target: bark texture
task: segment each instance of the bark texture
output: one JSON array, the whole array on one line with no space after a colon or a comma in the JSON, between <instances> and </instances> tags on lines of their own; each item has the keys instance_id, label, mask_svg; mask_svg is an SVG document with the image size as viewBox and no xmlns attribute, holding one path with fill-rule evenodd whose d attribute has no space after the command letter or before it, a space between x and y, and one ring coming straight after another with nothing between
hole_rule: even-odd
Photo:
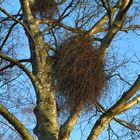
<instances>
[{"instance_id":1,"label":"bark texture","mask_svg":"<svg viewBox=\"0 0 140 140\"><path fill-rule=\"evenodd\" d=\"M26 32L28 37L31 54L32 71L34 76L37 78L34 81L33 80L37 98L37 103L36 107L34 111L36 117L37 123L36 127L35 127L34 131L37 136L39 140L57 140L58 136L58 128L57 115L56 104L55 93L51 83L50 75L51 63L49 59L48 58L48 46L45 42L43 36L43 35L40 30L32 15L30 10L29 1L27 0L21 1L21 3L24 15L24 21L26 25L31 33Z\"/></svg>"}]
</instances>

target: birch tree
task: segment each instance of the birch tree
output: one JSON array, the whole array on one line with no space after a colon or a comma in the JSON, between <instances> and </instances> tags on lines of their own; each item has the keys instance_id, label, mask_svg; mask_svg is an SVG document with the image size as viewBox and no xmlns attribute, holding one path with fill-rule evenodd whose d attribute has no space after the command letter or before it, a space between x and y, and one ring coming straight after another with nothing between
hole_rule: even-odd
<instances>
[{"instance_id":1,"label":"birch tree","mask_svg":"<svg viewBox=\"0 0 140 140\"><path fill-rule=\"evenodd\" d=\"M17 136L19 139L30 140L36 139L43 140L68 140L73 129L76 126L77 120L86 114L82 103L78 106L77 106L74 112L64 116L57 114L59 113L58 108L59 101L57 101L57 93L52 83L51 73L54 60L54 56L58 48L59 44L67 35L72 34L76 35L83 32L91 36L92 36L94 46L96 45L101 54L102 58L106 58L116 38L123 34L133 34L137 35L140 27L139 20L139 13L140 7L139 0L115 0L117 1L109 0L65 0L58 1L42 0L22 0L14 2L5 0L0 0L0 7L1 15L0 20L1 28L0 51L0 73L1 79L0 106L1 122L5 119L9 124L9 129L18 134ZM114 101L110 106L106 106L100 101L96 102L92 110L96 110L96 115L90 110L90 114L93 120L95 116L95 123L91 124L89 123L91 130L89 130L89 135L85 137L88 140L96 140L100 134L104 132L104 130L108 128L108 139L111 139L110 134L116 135L115 138L119 137L113 130L111 126L113 120L116 125L120 125L133 133L140 137L139 133L140 129L138 125L140 122L136 122L136 120L140 114L138 114L140 98L139 92L140 84L140 77L137 72L132 81L126 80L130 77L121 77L121 75L114 70L123 65L117 64L113 70L109 79L114 78L119 79L119 81L125 83L125 89L120 92ZM9 100L20 101L21 94L17 92L26 93L30 85L32 88L31 95L26 94L26 101L31 101L31 97L34 91L36 98L33 98L34 103L29 104L28 108L33 106L32 113L32 118L35 114L34 130L29 130L29 129L22 120L23 111L19 116L9 107L12 107L8 104ZM126 120L117 116L126 114L128 110L134 109L132 108L136 107L133 115L127 114L130 119ZM23 75L29 78L26 82L22 82L22 84L28 85L23 91L17 89L21 86L22 77ZM22 49L30 54L21 56ZM25 104L21 101L17 108ZM109 92L107 97L112 96ZM139 64L138 56L137 58L137 63ZM117 86L112 84L112 88ZM9 10L14 7L16 9ZM11 90L14 86L15 90ZM12 103L16 105L16 101ZM118 54L112 54L115 56ZM9 84L15 82L14 84ZM88 121L90 121L90 116Z\"/></svg>"}]
</instances>

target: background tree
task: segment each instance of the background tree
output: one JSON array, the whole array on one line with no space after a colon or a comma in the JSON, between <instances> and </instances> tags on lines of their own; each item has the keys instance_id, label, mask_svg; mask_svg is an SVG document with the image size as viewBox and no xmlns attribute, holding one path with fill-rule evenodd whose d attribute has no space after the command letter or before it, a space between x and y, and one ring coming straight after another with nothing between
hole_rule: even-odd
<instances>
[{"instance_id":1,"label":"background tree","mask_svg":"<svg viewBox=\"0 0 140 140\"><path fill-rule=\"evenodd\" d=\"M121 138L137 139L139 137L139 106L140 96L138 91L140 87L140 78L138 74L139 68L139 59L136 54L130 59L131 54L128 53L127 58L124 57L120 58L119 51L113 50L112 52L113 45L110 43L118 44L117 39L127 33L132 33L138 35L139 25L139 1L127 0L110 1L108 0L70 0L53 1L47 0L32 0L10 1L4 0L0 2L1 19L0 17L1 30L0 49L0 76L1 80L0 101L1 102L0 109L2 129L0 134L4 134L9 128L17 134L13 135L9 132L6 137L10 134L9 139L16 137L28 140L37 138L41 140L68 140L71 132L79 119L80 124L84 139L91 140L95 140L105 128L104 135L110 139L117 139ZM62 94L55 87L55 83L57 83L58 79L52 79L53 68L51 67L58 61L59 51L61 47L66 46L64 42L73 41L69 43L74 44L76 39L82 44L90 42L98 51L100 60L96 62L106 62L104 68L107 74L106 78L108 82L108 90L103 91L102 96L105 100L94 100L93 106L89 106L86 109L84 100L77 101L79 102L70 110L66 108L70 106L64 106L66 112L63 112L62 103L63 101L58 96ZM86 126L83 130L82 127L86 125L82 123L84 122L88 124L88 133L84 138L84 133ZM81 33L84 38L92 39L85 42L78 38ZM127 66L138 69L134 72L128 72ZM119 124L119 133L114 130ZM68 53L66 58L70 57L72 53ZM88 62L87 55L84 60L84 62ZM88 50L90 57L92 53ZM123 128L123 134L120 128ZM111 126L115 124L114 128ZM34 124L35 126L34 131L33 131ZM12 9L13 5L15 10ZM74 37L74 41L71 37ZM117 61L117 55L119 56Z\"/></svg>"}]
</instances>

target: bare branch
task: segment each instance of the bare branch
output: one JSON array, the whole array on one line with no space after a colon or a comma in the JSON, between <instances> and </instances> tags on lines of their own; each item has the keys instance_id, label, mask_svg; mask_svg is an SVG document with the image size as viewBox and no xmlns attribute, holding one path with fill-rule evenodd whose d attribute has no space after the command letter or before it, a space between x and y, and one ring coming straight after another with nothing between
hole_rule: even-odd
<instances>
[{"instance_id":1,"label":"bare branch","mask_svg":"<svg viewBox=\"0 0 140 140\"><path fill-rule=\"evenodd\" d=\"M17 66L24 71L28 76L32 82L34 86L35 79L36 79L34 75L24 66L26 65L21 64L20 61L19 61L8 56L0 52L0 58L4 59L5 60L10 62L11 63L15 63L13 64Z\"/></svg>"},{"instance_id":2,"label":"bare branch","mask_svg":"<svg viewBox=\"0 0 140 140\"><path fill-rule=\"evenodd\" d=\"M74 1L75 0L71 0L70 4L65 8L63 12L60 16L59 19L52 23L55 23L50 26L44 29L43 32L44 33L47 31L51 30L57 26L58 25L66 29L71 31L75 31L75 33L77 29L75 29L71 27L67 26L60 22L62 21L62 20L68 16L74 11L77 6L79 2L78 0L77 2L73 7L72 5ZM66 14L65 14L69 8L71 8L69 12Z\"/></svg>"},{"instance_id":3,"label":"bare branch","mask_svg":"<svg viewBox=\"0 0 140 140\"><path fill-rule=\"evenodd\" d=\"M13 29L17 23L18 22L14 22L11 27L10 27L8 31L2 44L0 47L0 50L2 50L2 49L10 35ZM18 19L19 20L22 18Z\"/></svg>"},{"instance_id":4,"label":"bare branch","mask_svg":"<svg viewBox=\"0 0 140 140\"><path fill-rule=\"evenodd\" d=\"M120 9L113 22L112 26L108 32L105 36L100 46L101 46L100 48L102 55L103 53L103 57L104 59L104 55L105 55L110 44L115 36L120 29L121 31L121 29L123 25L124 19L126 15L126 13L132 4L133 0L130 0L129 4L123 9Z\"/></svg>"},{"instance_id":5,"label":"bare branch","mask_svg":"<svg viewBox=\"0 0 140 140\"><path fill-rule=\"evenodd\" d=\"M135 124L130 123L120 119L116 118L114 118L114 120L123 126L131 130L138 131L140 131L140 128L136 127Z\"/></svg>"},{"instance_id":6,"label":"bare branch","mask_svg":"<svg viewBox=\"0 0 140 140\"><path fill-rule=\"evenodd\" d=\"M127 103L125 105L120 111L121 112L123 112L129 109L134 106L140 102L140 95L138 96L137 96L131 100Z\"/></svg>"},{"instance_id":7,"label":"bare branch","mask_svg":"<svg viewBox=\"0 0 140 140\"><path fill-rule=\"evenodd\" d=\"M108 15L109 21L109 27L111 27L112 21L112 11L110 5L111 4L107 1L106 3L104 0L101 0L102 3L104 8L106 9Z\"/></svg>"},{"instance_id":8,"label":"bare branch","mask_svg":"<svg viewBox=\"0 0 140 140\"><path fill-rule=\"evenodd\" d=\"M114 120L121 125L129 129L136 131L140 131L140 128L136 127L135 124L129 123L123 120L119 119L115 117L112 119ZM100 103L96 103L97 108L103 113L105 113L107 111ZM135 105L134 103L133 105Z\"/></svg>"},{"instance_id":9,"label":"bare branch","mask_svg":"<svg viewBox=\"0 0 140 140\"><path fill-rule=\"evenodd\" d=\"M98 32L102 31L102 26L105 24L109 17L108 18L108 13L107 13L94 25L92 25L94 26L90 29L89 34L92 35ZM113 7L115 8L112 8L112 13L115 13L118 9L119 4L118 2L116 6Z\"/></svg>"},{"instance_id":10,"label":"bare branch","mask_svg":"<svg viewBox=\"0 0 140 140\"><path fill-rule=\"evenodd\" d=\"M83 105L82 102L78 104L80 105L78 107L77 106L75 110L74 108L74 110L65 123L61 126L59 134L59 140L68 140L73 127L74 127L74 126L79 118L82 110L83 109Z\"/></svg>"},{"instance_id":11,"label":"bare branch","mask_svg":"<svg viewBox=\"0 0 140 140\"><path fill-rule=\"evenodd\" d=\"M0 114L11 124L12 124L13 127L14 125L15 130L21 135L23 139L30 140L34 140L32 136L30 135L28 131L20 121L12 114L2 105L0 105Z\"/></svg>"},{"instance_id":12,"label":"bare branch","mask_svg":"<svg viewBox=\"0 0 140 140\"><path fill-rule=\"evenodd\" d=\"M123 110L127 104L127 102L140 88L140 76L138 76L138 77L134 83L127 92L124 92L124 93L117 103L110 108L111 109L113 114L118 114L122 112L121 110ZM134 103L136 104L136 100L134 97L134 102L132 99L132 102L130 100L130 104L128 104L128 106L132 103Z\"/></svg>"},{"instance_id":13,"label":"bare branch","mask_svg":"<svg viewBox=\"0 0 140 140\"><path fill-rule=\"evenodd\" d=\"M26 31L33 41L34 43L34 39L31 34L31 33L27 27L26 27L24 23L23 23L19 20L15 18L15 17L11 15L6 11L0 7L0 11L1 11L5 14L10 18L12 19L21 25Z\"/></svg>"},{"instance_id":14,"label":"bare branch","mask_svg":"<svg viewBox=\"0 0 140 140\"><path fill-rule=\"evenodd\" d=\"M81 31L82 30L78 28L74 28L70 26L66 25L63 23L57 20L52 19L50 20L46 20L48 21L42 20L37 20L36 23L39 24L52 24L53 27L58 26L57 25L65 29L76 33ZM45 33L45 32L50 30L53 28L51 26L48 27L43 30L43 33ZM55 26L54 26L54 25L55 25Z\"/></svg>"},{"instance_id":15,"label":"bare branch","mask_svg":"<svg viewBox=\"0 0 140 140\"><path fill-rule=\"evenodd\" d=\"M133 96L140 87L140 75L128 91L123 94L119 101L109 109L103 113L99 119L97 121L92 129L92 130L87 140L96 140L97 137L104 129L114 117L116 115L120 113L121 113L122 108L125 108L125 105L128 100Z\"/></svg>"},{"instance_id":16,"label":"bare branch","mask_svg":"<svg viewBox=\"0 0 140 140\"><path fill-rule=\"evenodd\" d=\"M127 27L124 27L120 30L126 32L133 30L131 31L138 29L140 29L140 25L131 25Z\"/></svg>"},{"instance_id":17,"label":"bare branch","mask_svg":"<svg viewBox=\"0 0 140 140\"><path fill-rule=\"evenodd\" d=\"M9 63L11 64L4 66L6 67L0 68L0 72L1 72L9 68L11 68L17 64L14 63ZM21 63L22 62L30 62L30 59L24 59L20 60L16 60Z\"/></svg>"}]
</instances>

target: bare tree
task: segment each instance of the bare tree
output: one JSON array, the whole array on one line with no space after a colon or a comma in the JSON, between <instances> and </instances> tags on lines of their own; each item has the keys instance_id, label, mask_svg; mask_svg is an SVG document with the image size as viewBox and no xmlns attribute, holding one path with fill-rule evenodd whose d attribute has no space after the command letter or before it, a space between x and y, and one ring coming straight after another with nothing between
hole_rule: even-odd
<instances>
[{"instance_id":1,"label":"bare tree","mask_svg":"<svg viewBox=\"0 0 140 140\"><path fill-rule=\"evenodd\" d=\"M62 0L58 1L44 0L22 0L13 2L5 0L0 2L0 9L1 13L0 22L1 37L0 42L0 89L0 113L3 117L1 123L3 127L3 133L10 129L16 134L16 137L28 140L32 140L36 138L40 140L68 140L72 131L78 120L83 117L88 126L89 131L85 138L88 140L96 140L99 135L104 129L107 133L108 140L113 139L118 139L129 136L133 139L138 139L134 137L140 137L139 116L139 108L140 96L138 92L140 87L140 77L137 72L133 75L122 76L119 68L128 69L124 65L131 62L139 65L139 59L136 54L134 59L128 59L115 61L114 59L119 53L109 53L113 45L111 44L123 34L132 33L138 35L138 31L140 27L138 18L140 7L139 1L127 0L94 0ZM88 67L89 60L93 64L91 59L98 62L96 66L89 70L91 74L93 68L99 68L96 74L99 78L99 72L103 75L101 64L106 61L106 68L107 76L101 78L106 79L110 82L111 88L106 96L103 90L99 91L106 100L102 101L97 97L93 99L88 93L92 92L96 88L101 86L97 80L93 83L93 89L91 85L94 80L90 81L90 76L85 72L82 73L90 83L81 85L76 81L73 85L68 83L72 77L74 79L73 75L68 77L67 81L52 78L52 74L55 70L52 68L55 64L64 58L70 58L72 63L65 63L65 72L62 68L56 77L58 77L67 71L67 64L72 65L82 56L77 57L80 51L87 52L83 56L84 68ZM93 45L95 49L71 50L66 54L62 51L61 58L59 56L61 48L69 49L70 44L76 44L86 46ZM72 99L73 104L67 102L67 100L63 102L58 96L63 94L67 89L69 93L74 93ZM114 132L118 124L123 127L124 132ZM79 89L86 88L87 95L80 93ZM123 85L120 91L116 90L116 95L113 95L116 89L122 84ZM63 86L57 88L55 86L60 84L61 81L67 88ZM55 72L57 72L62 61L60 61ZM113 84L110 80L119 82L119 84ZM76 83L78 86L75 93L74 89ZM77 69L81 69L79 62ZM83 126L81 119L79 126ZM72 50L77 56L71 54ZM35 125L34 131L31 127ZM82 134L85 130L81 128ZM16 6L15 10L10 9ZM89 105L85 103L93 102ZM112 54L109 58L108 53ZM116 127L111 125L115 123ZM98 51L99 55L94 52ZM94 92L98 91L97 88ZM64 106L64 112L62 111ZM104 81L102 85L104 86ZM67 114L65 114L65 109Z\"/></svg>"}]
</instances>

